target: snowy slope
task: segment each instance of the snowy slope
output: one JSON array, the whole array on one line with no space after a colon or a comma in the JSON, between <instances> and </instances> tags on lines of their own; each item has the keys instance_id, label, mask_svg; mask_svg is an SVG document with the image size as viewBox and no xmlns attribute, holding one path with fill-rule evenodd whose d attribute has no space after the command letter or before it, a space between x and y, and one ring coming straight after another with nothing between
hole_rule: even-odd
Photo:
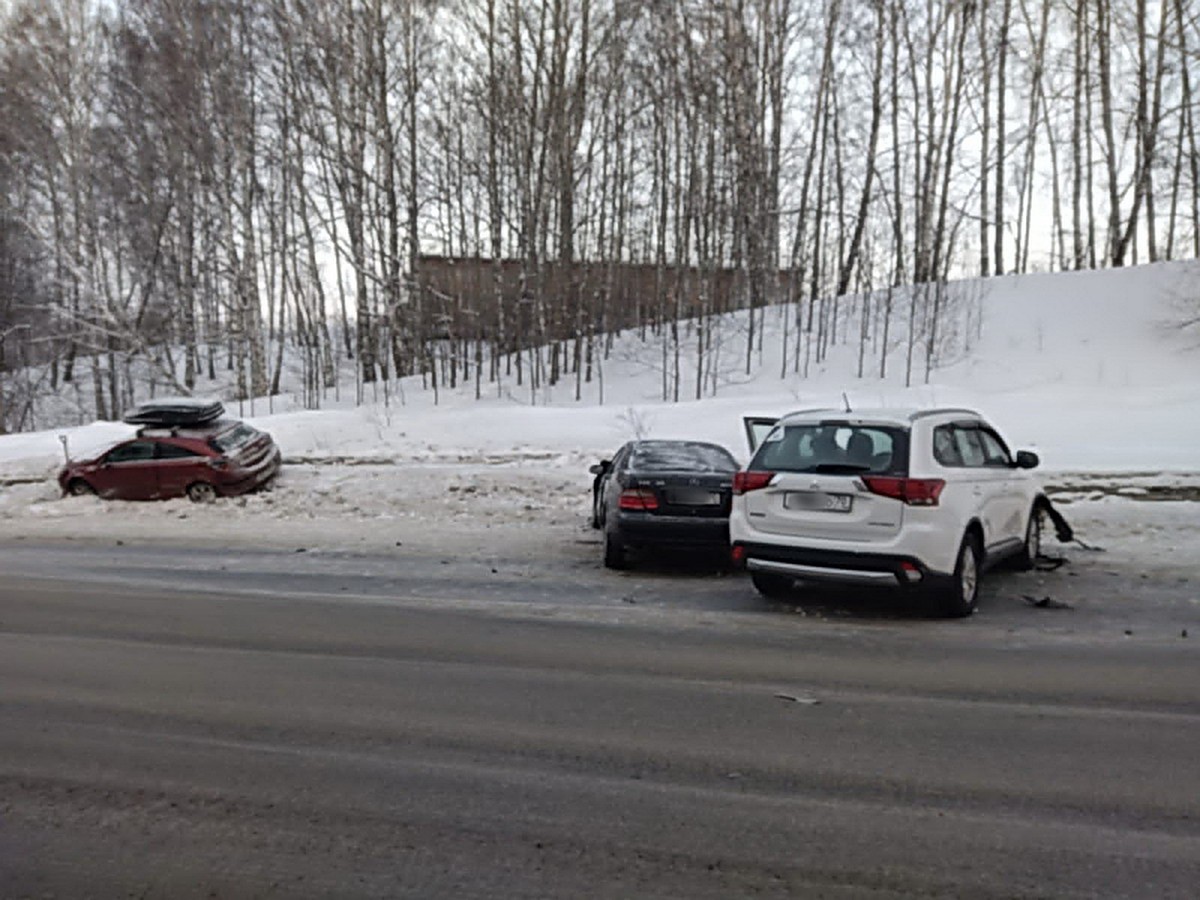
<instances>
[{"instance_id":1,"label":"snowy slope","mask_svg":"<svg viewBox=\"0 0 1200 900\"><path fill-rule=\"evenodd\" d=\"M888 378L877 378L877 362L868 362L869 377L857 378L857 324L850 319L841 328L850 341L833 347L822 366L780 378L782 325L790 310L766 310L764 338L749 375L745 374L746 314L731 315L720 328L722 346L715 398L662 404L661 346L629 332L618 337L600 379L584 385L583 400L575 402L573 378L533 397L511 377L503 385L484 385L484 399L475 401L473 384L439 393L438 402L413 379L391 384L388 401L352 407L353 383L341 387L341 404L326 400L326 409L305 412L294 395L273 398L271 407L290 411L246 417L272 432L290 460L357 458L399 462L523 463L575 471L636 435L716 440L744 457L740 417L824 404L840 405L843 392L857 405L967 405L988 414L1016 446L1037 448L1048 471L1197 471L1200 459L1200 353L1174 325L1200 271L1195 263L1175 263L1096 272L1017 276L959 285L966 301L959 321L951 322L928 386L921 365L915 368L913 387L904 387L903 316L893 322ZM80 456L133 431L119 424L97 423L79 427L0 437L0 479L45 476L62 461L58 435L67 433L73 455ZM684 351L681 396L694 394L694 358ZM260 414L268 405L260 399L252 411Z\"/></svg>"}]
</instances>

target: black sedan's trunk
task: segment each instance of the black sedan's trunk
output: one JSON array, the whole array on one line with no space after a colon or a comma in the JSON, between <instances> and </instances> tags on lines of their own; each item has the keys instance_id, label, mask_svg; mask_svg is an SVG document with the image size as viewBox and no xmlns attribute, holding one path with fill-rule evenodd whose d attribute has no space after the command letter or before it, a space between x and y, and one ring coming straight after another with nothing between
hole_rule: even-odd
<instances>
[{"instance_id":1,"label":"black sedan's trunk","mask_svg":"<svg viewBox=\"0 0 1200 900\"><path fill-rule=\"evenodd\" d=\"M653 491L657 501L657 507L646 511L663 516L688 516L718 518L728 517L730 509L732 480L732 473L660 472L641 472L629 472L623 488Z\"/></svg>"}]
</instances>

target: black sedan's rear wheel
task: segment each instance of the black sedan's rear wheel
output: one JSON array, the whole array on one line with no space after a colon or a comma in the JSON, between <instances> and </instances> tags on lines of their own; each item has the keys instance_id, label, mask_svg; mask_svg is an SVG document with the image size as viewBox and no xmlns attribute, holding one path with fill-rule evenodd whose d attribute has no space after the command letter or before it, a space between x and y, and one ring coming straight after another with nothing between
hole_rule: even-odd
<instances>
[{"instance_id":1,"label":"black sedan's rear wheel","mask_svg":"<svg viewBox=\"0 0 1200 900\"><path fill-rule=\"evenodd\" d=\"M622 542L610 531L606 530L604 536L604 566L611 569L620 570L628 567L628 551Z\"/></svg>"}]
</instances>

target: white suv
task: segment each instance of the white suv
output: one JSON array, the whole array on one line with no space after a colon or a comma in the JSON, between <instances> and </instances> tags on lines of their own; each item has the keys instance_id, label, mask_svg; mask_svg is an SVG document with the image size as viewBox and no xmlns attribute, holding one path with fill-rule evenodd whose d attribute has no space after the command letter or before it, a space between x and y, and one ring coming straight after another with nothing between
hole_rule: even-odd
<instances>
[{"instance_id":1,"label":"white suv","mask_svg":"<svg viewBox=\"0 0 1200 900\"><path fill-rule=\"evenodd\" d=\"M780 419L746 418L746 430L754 455L746 470L735 475L729 524L733 560L750 570L755 587L766 596L784 596L797 580L932 588L943 613L963 617L975 609L981 572L1004 559L1029 568L1039 553L1045 497L1030 470L1039 465L1037 455L1023 450L1013 456L999 434L976 412L964 409L838 411L819 408L791 413Z\"/></svg>"}]
</instances>

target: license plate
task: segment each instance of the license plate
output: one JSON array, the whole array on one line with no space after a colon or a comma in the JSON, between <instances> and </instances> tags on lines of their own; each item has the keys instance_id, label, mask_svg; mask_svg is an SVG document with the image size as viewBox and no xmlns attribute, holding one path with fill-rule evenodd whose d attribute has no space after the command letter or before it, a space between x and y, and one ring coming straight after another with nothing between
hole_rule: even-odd
<instances>
[{"instance_id":1,"label":"license plate","mask_svg":"<svg viewBox=\"0 0 1200 900\"><path fill-rule=\"evenodd\" d=\"M672 504L698 506L715 506L721 504L721 493L697 488L676 488L668 491L668 496Z\"/></svg>"},{"instance_id":2,"label":"license plate","mask_svg":"<svg viewBox=\"0 0 1200 900\"><path fill-rule=\"evenodd\" d=\"M853 496L844 494L833 494L822 492L790 492L785 495L784 504L785 509L824 512L849 513L852 507Z\"/></svg>"}]
</instances>

